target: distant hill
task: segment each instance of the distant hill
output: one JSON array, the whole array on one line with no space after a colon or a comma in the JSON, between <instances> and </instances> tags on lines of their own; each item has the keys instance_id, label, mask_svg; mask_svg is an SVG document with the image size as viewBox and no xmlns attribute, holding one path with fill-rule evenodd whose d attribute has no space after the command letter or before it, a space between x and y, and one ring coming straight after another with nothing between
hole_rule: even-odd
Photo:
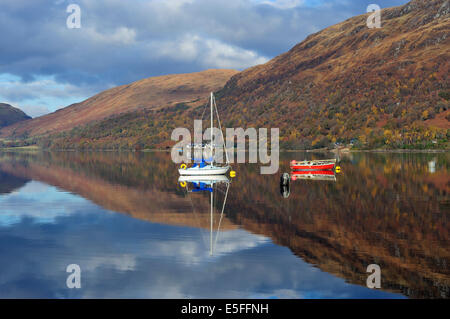
<instances>
[{"instance_id":1,"label":"distant hill","mask_svg":"<svg viewBox=\"0 0 450 319\"><path fill-rule=\"evenodd\" d=\"M168 75L148 78L133 83L112 88L96 95L80 103L74 104L50 114L36 118L26 123L12 126L1 131L1 136L37 136L62 132L113 116L133 112L147 110L156 110L161 108L173 106L179 103L194 103L207 97L210 92L220 89L229 79L233 75L239 71L229 70L213 69L196 73Z\"/></svg>"},{"instance_id":2,"label":"distant hill","mask_svg":"<svg viewBox=\"0 0 450 319\"><path fill-rule=\"evenodd\" d=\"M448 148L450 133L450 86L449 80L450 42L450 0L414 0L403 6L382 10L382 29L369 29L366 24L369 14L354 17L311 35L288 51L266 63L240 72L227 70L210 70L204 72L151 78L105 91L83 102L42 117L8 127L0 131L0 136L33 137L29 142L52 148L87 148L132 149L167 147L171 145L170 136L172 129L181 126L190 128L194 118L200 118L209 92L214 89L224 127L279 127L282 148L305 149L327 147L336 143L350 143L361 148Z\"/></svg>"},{"instance_id":3,"label":"distant hill","mask_svg":"<svg viewBox=\"0 0 450 319\"><path fill-rule=\"evenodd\" d=\"M31 119L31 117L27 115L22 111L21 110L10 105L5 103L0 103L0 128L5 127L12 124L26 120Z\"/></svg>"}]
</instances>

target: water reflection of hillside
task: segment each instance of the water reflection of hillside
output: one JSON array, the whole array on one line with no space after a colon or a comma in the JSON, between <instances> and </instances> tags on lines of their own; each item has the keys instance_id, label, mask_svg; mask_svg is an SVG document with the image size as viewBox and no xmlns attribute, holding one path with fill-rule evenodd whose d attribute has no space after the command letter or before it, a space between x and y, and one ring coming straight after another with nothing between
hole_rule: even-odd
<instances>
[{"instance_id":1,"label":"water reflection of hillside","mask_svg":"<svg viewBox=\"0 0 450 319\"><path fill-rule=\"evenodd\" d=\"M62 153L47 153L27 155L21 154L11 154L0 157L0 171L20 177L41 181L79 195L107 209L127 214L140 219L158 223L206 228L210 227L209 203L207 199L196 203L196 213L193 219L192 204L188 198L182 196L183 192L179 189L172 179L164 177L163 171L168 171L164 166L168 161L160 161L163 167L158 169L137 157L132 154L90 154ZM222 223L222 230L233 229L236 227L225 217ZM171 179L171 183L166 182ZM162 173L157 176L158 172Z\"/></svg>"},{"instance_id":2,"label":"water reflection of hillside","mask_svg":"<svg viewBox=\"0 0 450 319\"><path fill-rule=\"evenodd\" d=\"M352 154L342 159L343 173L339 175L336 183L323 183L312 181L298 181L293 184L290 199L282 199L279 194L278 176L260 176L258 167L249 165L237 167L238 177L233 182L228 199L223 229L233 228L240 224L247 230L270 237L277 243L288 247L298 256L322 270L344 278L352 283L364 285L367 277L365 270L368 264L377 263L382 267L383 289L401 292L411 297L449 297L450 276L449 267L449 231L448 227L450 179L448 154ZM177 173L167 153L136 154L130 153L79 153L63 152L26 155L4 154L0 156L0 170L18 177L38 180L57 186L85 197L108 209L129 214L134 217L156 222L209 228L208 208L206 204L198 210L206 213L199 224L192 217L190 204L177 183ZM436 161L436 173L429 173L429 161ZM282 169L287 167L287 157Z\"/></svg>"},{"instance_id":3,"label":"water reflection of hillside","mask_svg":"<svg viewBox=\"0 0 450 319\"><path fill-rule=\"evenodd\" d=\"M369 263L378 263L383 271L384 287L414 297L449 297L450 272L448 267L449 257L449 230L448 226L450 178L445 154L438 157L439 171L434 174L428 173L428 157L404 154L400 155L352 154L352 159L344 158L342 163L343 173L339 175L337 183L294 182L291 189L291 196L282 202L266 200L278 196L278 185L265 183L257 174L239 171L241 177L237 183L250 179L254 188L241 195L252 196L255 203L264 203L265 207L249 205L238 209L240 215L228 217L245 225L248 230L269 234L280 244L290 247L294 253L324 270L344 277L351 282L363 284L367 277L365 270ZM262 196L255 198L256 193Z\"/></svg>"}]
</instances>

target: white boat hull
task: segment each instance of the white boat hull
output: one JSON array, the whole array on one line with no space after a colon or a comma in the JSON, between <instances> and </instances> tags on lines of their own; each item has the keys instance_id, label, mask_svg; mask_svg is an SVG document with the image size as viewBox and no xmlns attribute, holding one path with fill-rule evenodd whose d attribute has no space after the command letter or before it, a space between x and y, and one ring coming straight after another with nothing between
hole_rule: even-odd
<instances>
[{"instance_id":1,"label":"white boat hull","mask_svg":"<svg viewBox=\"0 0 450 319\"><path fill-rule=\"evenodd\" d=\"M179 174L183 176L196 176L215 175L223 175L227 173L227 172L230 168L230 166L219 167L213 166L212 167L208 165L208 166L201 168L196 168L198 167L193 168L179 169Z\"/></svg>"},{"instance_id":2,"label":"white boat hull","mask_svg":"<svg viewBox=\"0 0 450 319\"><path fill-rule=\"evenodd\" d=\"M229 180L226 175L210 175L196 176L192 175L190 176L184 175L186 176L180 176L178 180L180 182L210 182L214 183L221 182L229 182Z\"/></svg>"}]
</instances>

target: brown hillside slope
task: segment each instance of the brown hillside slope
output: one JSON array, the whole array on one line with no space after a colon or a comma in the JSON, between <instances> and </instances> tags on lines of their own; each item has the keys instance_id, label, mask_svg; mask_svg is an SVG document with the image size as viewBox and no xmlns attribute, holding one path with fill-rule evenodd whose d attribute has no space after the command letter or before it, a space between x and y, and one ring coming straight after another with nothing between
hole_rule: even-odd
<instances>
[{"instance_id":1,"label":"brown hillside slope","mask_svg":"<svg viewBox=\"0 0 450 319\"><path fill-rule=\"evenodd\" d=\"M449 102L450 20L449 16L450 4L448 0L417 0L400 7L382 10L382 29L369 29L366 24L368 15L357 16L312 35L286 53L279 56L265 64L248 69L234 76L218 94L218 103L226 109L227 126L265 126L280 127L282 139L285 144L310 147L318 144L351 139L370 140L383 139L387 144L397 142L406 143L436 135L436 130L430 130L430 126L442 128L441 137L445 137L445 129L450 129ZM426 126L430 132L426 133Z\"/></svg>"},{"instance_id":2,"label":"brown hillside slope","mask_svg":"<svg viewBox=\"0 0 450 319\"><path fill-rule=\"evenodd\" d=\"M26 134L32 136L65 131L95 121L104 119L110 116L137 110L154 109L183 102L189 102L207 97L209 92L217 90L222 87L230 77L238 72L234 70L213 69L195 73L168 75L148 78L130 84L112 88L96 95L80 103L74 104L50 114L32 120L26 123L9 126L1 131L1 136L20 136Z\"/></svg>"}]
</instances>

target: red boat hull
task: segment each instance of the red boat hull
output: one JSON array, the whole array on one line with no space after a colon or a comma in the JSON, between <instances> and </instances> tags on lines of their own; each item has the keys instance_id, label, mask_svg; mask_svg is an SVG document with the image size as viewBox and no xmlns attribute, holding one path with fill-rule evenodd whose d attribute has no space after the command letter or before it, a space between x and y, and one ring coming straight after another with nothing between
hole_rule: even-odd
<instances>
[{"instance_id":1,"label":"red boat hull","mask_svg":"<svg viewBox=\"0 0 450 319\"><path fill-rule=\"evenodd\" d=\"M308 171L315 170L320 170L318 171L327 170L331 170L334 168L335 164L327 164L325 165L291 165L291 169L294 170L310 170Z\"/></svg>"},{"instance_id":2,"label":"red boat hull","mask_svg":"<svg viewBox=\"0 0 450 319\"><path fill-rule=\"evenodd\" d=\"M293 171L292 176L298 175L296 176L305 175L310 175L308 174L317 175L324 175L329 176L334 175L334 172L329 170L321 171L313 170L315 171L304 171L294 172Z\"/></svg>"}]
</instances>

